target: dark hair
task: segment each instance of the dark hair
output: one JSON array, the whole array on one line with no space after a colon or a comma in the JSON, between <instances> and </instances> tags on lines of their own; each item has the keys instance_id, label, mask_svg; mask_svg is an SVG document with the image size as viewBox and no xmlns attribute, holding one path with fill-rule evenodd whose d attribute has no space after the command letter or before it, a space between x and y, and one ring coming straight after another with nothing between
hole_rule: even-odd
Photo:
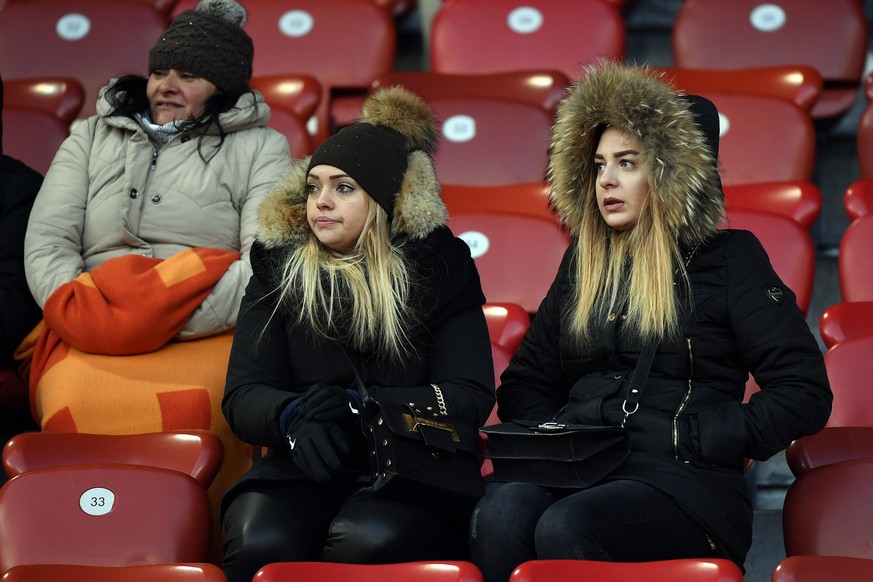
<instances>
[{"instance_id":1,"label":"dark hair","mask_svg":"<svg viewBox=\"0 0 873 582\"><path fill-rule=\"evenodd\" d=\"M198 153L203 161L207 164L223 145L226 135L219 119L220 114L230 110L235 106L242 94L251 93L250 89L238 95L234 95L217 91L206 101L203 112L197 117L192 120L193 124L188 130L196 128L203 128L198 140ZM129 75L117 79L106 91L105 97L112 107L109 116L124 116L133 119L138 115L149 110L149 103L146 91L148 78L137 75ZM208 158L203 155L202 144L207 129L212 125L216 126L220 139L213 153Z\"/></svg>"}]
</instances>

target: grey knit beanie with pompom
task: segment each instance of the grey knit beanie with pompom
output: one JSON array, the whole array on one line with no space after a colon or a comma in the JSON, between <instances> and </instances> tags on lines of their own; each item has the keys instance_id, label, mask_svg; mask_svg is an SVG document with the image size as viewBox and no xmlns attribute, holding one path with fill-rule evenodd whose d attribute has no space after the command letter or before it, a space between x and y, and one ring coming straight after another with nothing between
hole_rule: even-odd
<instances>
[{"instance_id":1,"label":"grey knit beanie with pompom","mask_svg":"<svg viewBox=\"0 0 873 582\"><path fill-rule=\"evenodd\" d=\"M251 38L242 28L248 17L244 7L234 0L201 0L193 10L184 11L177 17L151 50L149 57L149 72L161 69L178 69L202 77L215 85L222 92L231 95L240 95L246 91L251 77L254 48Z\"/></svg>"}]
</instances>

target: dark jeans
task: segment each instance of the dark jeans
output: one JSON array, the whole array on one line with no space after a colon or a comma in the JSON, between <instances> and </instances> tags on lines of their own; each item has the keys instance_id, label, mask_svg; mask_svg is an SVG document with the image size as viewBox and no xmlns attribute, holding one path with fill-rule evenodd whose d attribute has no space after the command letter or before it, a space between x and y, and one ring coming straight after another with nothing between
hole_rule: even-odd
<instances>
[{"instance_id":1,"label":"dark jeans","mask_svg":"<svg viewBox=\"0 0 873 582\"><path fill-rule=\"evenodd\" d=\"M258 569L271 562L288 561L323 561L349 563L386 563L426 560L469 560L466 535L470 508L453 519L446 514L427 507L427 503L412 504L381 497L352 483L319 484L312 481L256 483L233 498L222 517L225 556L223 566L228 582L250 582Z\"/></svg>"},{"instance_id":2,"label":"dark jeans","mask_svg":"<svg viewBox=\"0 0 873 582\"><path fill-rule=\"evenodd\" d=\"M707 535L698 523L688 516L672 499L651 486L633 481L624 480L604 483L585 490L550 489L523 483L492 484L474 511L470 526L472 559L482 571L486 582L505 582L515 567L524 561L536 559L570 559L608 561L646 561L693 557L714 557L715 552Z\"/></svg>"}]
</instances>

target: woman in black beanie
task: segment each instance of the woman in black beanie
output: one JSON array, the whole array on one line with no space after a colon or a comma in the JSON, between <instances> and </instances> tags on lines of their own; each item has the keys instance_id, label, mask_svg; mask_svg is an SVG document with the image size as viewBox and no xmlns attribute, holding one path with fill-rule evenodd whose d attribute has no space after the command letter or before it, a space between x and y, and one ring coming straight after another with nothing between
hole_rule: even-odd
<instances>
[{"instance_id":1,"label":"woman in black beanie","mask_svg":"<svg viewBox=\"0 0 873 582\"><path fill-rule=\"evenodd\" d=\"M310 159L298 162L261 207L259 236L252 250L253 274L242 305L229 366L223 409L230 425L239 437L269 450L225 497L222 506L226 574L231 582L250 581L259 567L274 561L321 561L373 563L462 558L467 555L465 530L475 498L445 497L438 491L410 500L373 491L359 410L362 406L352 362L364 379L368 391L382 403L409 403L444 410L473 432L486 419L494 402L492 361L478 273L466 244L453 236L444 223L447 216L430 156L435 139L432 115L421 99L399 87L376 92L364 105L362 120L324 141Z\"/></svg>"},{"instance_id":2,"label":"woman in black beanie","mask_svg":"<svg viewBox=\"0 0 873 582\"><path fill-rule=\"evenodd\" d=\"M556 488L528 482L493 483L475 511L470 526L473 559L489 582L505 581L518 563L536 559L572 559L629 562L719 556L742 565L751 542L752 506L743 470L744 458L768 459L796 438L821 430L829 415L832 397L820 349L791 293L774 271L761 244L751 232L723 229L724 199L717 164L719 126L717 108L704 98L679 94L648 69L606 62L586 68L560 105L551 135L549 176L551 203L573 236L563 262L523 342L503 374L497 394L500 420L625 426L631 452L617 468L589 484ZM641 393L631 394L629 383L637 363L646 352L655 354ZM762 390L743 403L746 382L751 372Z\"/></svg>"}]
</instances>

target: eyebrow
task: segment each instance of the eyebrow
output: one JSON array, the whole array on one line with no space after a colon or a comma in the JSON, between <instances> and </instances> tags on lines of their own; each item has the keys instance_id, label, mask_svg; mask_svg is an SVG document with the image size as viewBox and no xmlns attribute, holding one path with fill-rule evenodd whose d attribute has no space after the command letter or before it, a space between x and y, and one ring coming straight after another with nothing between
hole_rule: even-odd
<instances>
[{"instance_id":1,"label":"eyebrow","mask_svg":"<svg viewBox=\"0 0 873 582\"><path fill-rule=\"evenodd\" d=\"M639 151L631 149L627 149L629 150L624 150L612 153L612 157L623 157L629 155L639 155ZM599 153L595 153L594 158L604 158L604 155Z\"/></svg>"},{"instance_id":2,"label":"eyebrow","mask_svg":"<svg viewBox=\"0 0 873 582\"><path fill-rule=\"evenodd\" d=\"M329 180L333 181L338 179L347 178L351 179L350 175L343 173L328 176ZM315 179L319 179L319 176L314 172L310 172L308 175L309 178Z\"/></svg>"}]
</instances>

